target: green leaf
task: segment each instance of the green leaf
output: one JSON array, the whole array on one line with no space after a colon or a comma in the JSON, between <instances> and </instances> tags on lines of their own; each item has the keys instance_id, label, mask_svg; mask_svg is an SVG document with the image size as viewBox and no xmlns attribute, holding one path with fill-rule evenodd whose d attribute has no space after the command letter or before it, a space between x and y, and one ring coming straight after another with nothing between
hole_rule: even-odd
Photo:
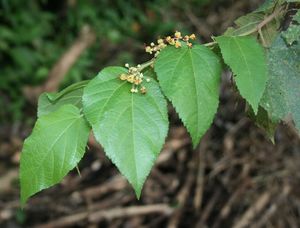
<instances>
[{"instance_id":1,"label":"green leaf","mask_svg":"<svg viewBox=\"0 0 300 228\"><path fill-rule=\"evenodd\" d=\"M168 128L167 105L158 85L153 79L148 83L144 83L148 92L145 94L130 92L131 84L120 80L119 75L128 71L124 68L120 67L108 67L101 71L87 86L84 90L83 101L85 116L90 123L97 141L103 145L106 154L118 168L120 171L128 180L134 188L138 198L145 180L151 169L164 143Z\"/></svg>"},{"instance_id":2,"label":"green leaf","mask_svg":"<svg viewBox=\"0 0 300 228\"><path fill-rule=\"evenodd\" d=\"M215 38L219 45L225 62L231 69L236 77L235 78L236 83L241 95L247 100L252 107L256 115L258 109L258 105L260 100L262 96L266 85L267 79L267 65L265 56L263 48L259 45L255 39L251 37L238 37L223 36Z\"/></svg>"},{"instance_id":3,"label":"green leaf","mask_svg":"<svg viewBox=\"0 0 300 228\"><path fill-rule=\"evenodd\" d=\"M175 47L169 46L162 50L155 62L155 70L157 74L161 88L166 96L171 101L187 129L191 135L194 147L198 144L200 139L210 126L218 107L219 99L219 92L221 68L220 62L217 56L209 49L204 46L198 45L194 45L191 49L184 45L180 48L176 49Z\"/></svg>"},{"instance_id":4,"label":"green leaf","mask_svg":"<svg viewBox=\"0 0 300 228\"><path fill-rule=\"evenodd\" d=\"M286 118L290 113L292 117L299 131L300 131L300 60L300 44L294 45L288 47L280 36L274 43L268 53L268 65L270 78L267 84L266 88L261 104L268 112L271 118L275 120L282 119Z\"/></svg>"},{"instance_id":5,"label":"green leaf","mask_svg":"<svg viewBox=\"0 0 300 228\"><path fill-rule=\"evenodd\" d=\"M282 36L283 36L288 45L292 45L295 42L300 42L300 10L298 10L298 12L294 15L293 20L293 22L286 31L282 32Z\"/></svg>"},{"instance_id":6,"label":"green leaf","mask_svg":"<svg viewBox=\"0 0 300 228\"><path fill-rule=\"evenodd\" d=\"M25 141L21 155L20 170L21 196L21 201L23 205L30 196L61 181L64 176L72 169L74 168L84 155L85 149L89 134L89 127L87 123L83 118L78 109L72 105L66 105L54 112L40 117L37 121L32 133Z\"/></svg>"},{"instance_id":7,"label":"green leaf","mask_svg":"<svg viewBox=\"0 0 300 228\"><path fill-rule=\"evenodd\" d=\"M52 102L49 98L49 96L53 97L58 95L54 94L44 93L40 95L38 103L38 117L45 115L57 110L62 106L66 105L67 104L71 104L79 108L80 110L82 107L82 102L83 88L81 88L76 90L70 91L71 92L65 94L58 99L54 99Z\"/></svg>"},{"instance_id":8,"label":"green leaf","mask_svg":"<svg viewBox=\"0 0 300 228\"><path fill-rule=\"evenodd\" d=\"M83 91L84 87L88 84L89 80L84 80L86 81L79 82L71 85L61 91L57 93L44 93L40 95L38 103L38 111L37 113L38 117L52 112L58 109L62 106L67 104L71 104L79 108L80 109L82 109L82 99Z\"/></svg>"},{"instance_id":9,"label":"green leaf","mask_svg":"<svg viewBox=\"0 0 300 228\"><path fill-rule=\"evenodd\" d=\"M273 9L277 6L280 6L282 4L286 1L290 1L288 0L267 0L254 12L265 12L271 10L275 10ZM293 1L300 1L298 0L290 0Z\"/></svg>"},{"instance_id":10,"label":"green leaf","mask_svg":"<svg viewBox=\"0 0 300 228\"><path fill-rule=\"evenodd\" d=\"M274 137L275 131L277 127L278 123L278 121L273 121L273 120L269 118L268 112L261 106L259 106L257 115L256 115L252 112L254 111L250 109L248 113L249 117L254 121L257 126L263 129L264 129L272 143L274 143Z\"/></svg>"},{"instance_id":11,"label":"green leaf","mask_svg":"<svg viewBox=\"0 0 300 228\"><path fill-rule=\"evenodd\" d=\"M85 81L80 81L82 82L75 83L67 87L61 91L57 93L50 93L47 95L50 100L52 101L56 101L66 95L74 91L83 89L89 82L91 80L83 80Z\"/></svg>"}]
</instances>

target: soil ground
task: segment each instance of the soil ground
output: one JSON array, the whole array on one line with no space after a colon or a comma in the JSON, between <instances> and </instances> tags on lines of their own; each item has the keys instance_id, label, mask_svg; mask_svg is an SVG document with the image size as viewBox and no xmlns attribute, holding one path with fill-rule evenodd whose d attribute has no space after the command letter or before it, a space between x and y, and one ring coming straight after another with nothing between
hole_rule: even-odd
<instances>
[{"instance_id":1,"label":"soil ground","mask_svg":"<svg viewBox=\"0 0 300 228\"><path fill-rule=\"evenodd\" d=\"M141 199L137 200L131 187L119 173L116 168L105 156L103 149L92 141L84 158L79 165L80 177L75 169L59 184L38 194L29 200L24 209L20 209L19 201L18 168L23 139L30 133L31 129L20 123L9 124L0 126L0 227L16 228L21 227L127 227L191 227L233 228L251 227L300 228L300 141L298 135L289 127L281 124L276 131L274 145L265 132L256 126L246 115L244 101L235 93L227 72L224 71L219 109L213 124L196 149L192 149L190 137L173 109L169 109L171 125L166 143L144 186ZM259 1L237 1L237 3L219 10L217 16L213 13L209 14L203 28L208 28L207 34L216 34L216 31L221 32L230 25L235 18L256 7ZM29 115L34 115L32 109Z\"/></svg>"},{"instance_id":2,"label":"soil ground","mask_svg":"<svg viewBox=\"0 0 300 228\"><path fill-rule=\"evenodd\" d=\"M190 138L174 111L170 107L170 117L171 125L167 141L154 167L145 184L140 201L136 199L133 190L124 178L120 176L115 166L106 158L102 149L93 143L79 166L81 178L75 169L64 179L62 183L40 193L31 199L22 211L19 207L19 191L17 179L18 169L18 158L22 143L19 137L10 137L7 142L1 144L0 213L0 227L119 227L258 227L300 227L300 221L300 177L299 173L300 157L300 141L295 132L286 126L282 125L277 129L274 145L264 131L256 126L244 113L245 106L242 101L228 85L229 81L223 83L219 111L211 128L206 134L197 148L193 151ZM5 139L6 131L2 130L1 139Z\"/></svg>"}]
</instances>

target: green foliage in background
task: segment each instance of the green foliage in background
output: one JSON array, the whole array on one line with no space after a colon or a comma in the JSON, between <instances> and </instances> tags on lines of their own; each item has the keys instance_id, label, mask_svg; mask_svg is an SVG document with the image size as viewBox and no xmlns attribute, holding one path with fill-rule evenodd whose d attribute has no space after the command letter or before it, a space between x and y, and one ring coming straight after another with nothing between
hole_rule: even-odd
<instances>
[{"instance_id":1,"label":"green foliage in background","mask_svg":"<svg viewBox=\"0 0 300 228\"><path fill-rule=\"evenodd\" d=\"M199 8L209 0L190 0L183 2L162 0L128 1L119 0L115 1L105 0L100 1L92 0L76 0L72 1L48 0L0 0L0 105L8 108L0 110L0 123L21 120L28 104L23 95L22 90L25 86L33 86L42 84L47 77L52 67L78 36L83 26L89 25L97 35L97 40L93 46L82 54L76 63L70 70L61 87L89 78L105 65L118 64L125 62L134 62L132 51L139 51L143 49L144 43L161 34L170 33L176 27L183 27L176 22L176 14L164 14L170 7L174 12L179 11L191 4ZM116 48L123 50L122 52L115 52Z\"/></svg>"}]
</instances>

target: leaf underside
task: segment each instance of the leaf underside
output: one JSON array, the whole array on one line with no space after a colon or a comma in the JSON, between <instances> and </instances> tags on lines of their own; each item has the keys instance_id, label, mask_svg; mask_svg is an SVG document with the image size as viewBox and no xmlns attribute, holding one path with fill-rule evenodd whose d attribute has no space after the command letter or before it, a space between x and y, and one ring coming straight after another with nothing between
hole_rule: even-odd
<instances>
[{"instance_id":1,"label":"leaf underside","mask_svg":"<svg viewBox=\"0 0 300 228\"><path fill-rule=\"evenodd\" d=\"M218 57L209 49L204 46L199 45L195 45L191 48L184 46L177 49L174 47L169 46L162 50L157 59L154 67L157 74L160 85L165 95L172 103L190 134L191 135L194 147L198 144L201 138L210 126L213 120L218 107L219 99L219 93L221 66Z\"/></svg>"},{"instance_id":2,"label":"leaf underside","mask_svg":"<svg viewBox=\"0 0 300 228\"><path fill-rule=\"evenodd\" d=\"M233 72L235 76L235 81L239 90L240 94L244 97L251 106L256 114L258 110L258 106L266 85L267 79L267 65L265 56L263 48L261 47L253 37L242 37L222 36L216 38L221 50L225 63L230 67Z\"/></svg>"},{"instance_id":3,"label":"leaf underside","mask_svg":"<svg viewBox=\"0 0 300 228\"><path fill-rule=\"evenodd\" d=\"M67 104L71 104L79 108L80 110L82 107L82 102L83 88L81 88L70 92L60 97L59 99L55 100L51 100L49 99L49 95L54 95L56 94L45 93L41 94L38 101L38 117L48 114L57 110L61 107Z\"/></svg>"},{"instance_id":4,"label":"leaf underside","mask_svg":"<svg viewBox=\"0 0 300 228\"><path fill-rule=\"evenodd\" d=\"M292 23L291 23L286 31L282 32L282 37L284 37L285 41L290 45L291 45L296 42L300 42L300 10L298 10L296 14L293 16Z\"/></svg>"},{"instance_id":5,"label":"leaf underside","mask_svg":"<svg viewBox=\"0 0 300 228\"><path fill-rule=\"evenodd\" d=\"M251 120L259 127L265 131L270 140L274 143L274 135L278 125L278 121L276 120L272 120L269 116L268 112L261 106L259 106L258 111L259 112L255 115L251 109L248 110L248 113L247 113Z\"/></svg>"},{"instance_id":6,"label":"leaf underside","mask_svg":"<svg viewBox=\"0 0 300 228\"><path fill-rule=\"evenodd\" d=\"M60 182L65 175L72 169L74 168L84 155L86 145L89 133L89 127L78 110L78 108L72 105L66 105L49 114L41 116L36 123L32 133L25 141L21 155L20 172L21 194L21 201L23 205L31 195Z\"/></svg>"},{"instance_id":7,"label":"leaf underside","mask_svg":"<svg viewBox=\"0 0 300 228\"><path fill-rule=\"evenodd\" d=\"M277 120L286 118L290 113L295 123L297 128L300 132L300 63L300 44L296 44L288 47L282 38L278 37L268 52L269 78L265 92L261 102L261 104L268 112L272 119Z\"/></svg>"},{"instance_id":8,"label":"leaf underside","mask_svg":"<svg viewBox=\"0 0 300 228\"><path fill-rule=\"evenodd\" d=\"M130 93L131 84L120 80L119 75L128 71L124 68L120 67L108 67L101 71L88 85L85 89L83 97L84 112L87 119L91 125L96 139L104 148L106 154L118 168L120 171L128 180L134 188L137 196L139 198L143 184L153 165L164 143L168 130L167 104L157 84L153 78L149 83L145 83L147 90L146 94L136 93Z\"/></svg>"}]
</instances>

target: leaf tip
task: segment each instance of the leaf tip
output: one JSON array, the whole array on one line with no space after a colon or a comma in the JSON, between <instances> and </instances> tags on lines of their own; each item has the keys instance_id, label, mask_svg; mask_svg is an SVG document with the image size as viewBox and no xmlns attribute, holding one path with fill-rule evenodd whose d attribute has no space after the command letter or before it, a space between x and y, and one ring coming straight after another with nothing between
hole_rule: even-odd
<instances>
[{"instance_id":1,"label":"leaf tip","mask_svg":"<svg viewBox=\"0 0 300 228\"><path fill-rule=\"evenodd\" d=\"M24 195L24 193L23 193L21 188L20 201L20 205L21 209L25 209L24 208L29 197L29 196Z\"/></svg>"},{"instance_id":2,"label":"leaf tip","mask_svg":"<svg viewBox=\"0 0 300 228\"><path fill-rule=\"evenodd\" d=\"M141 195L141 191L142 187L138 186L135 186L134 189L137 200L140 200Z\"/></svg>"},{"instance_id":3,"label":"leaf tip","mask_svg":"<svg viewBox=\"0 0 300 228\"><path fill-rule=\"evenodd\" d=\"M253 110L255 115L259 114L258 113L258 105L251 105L251 106Z\"/></svg>"},{"instance_id":4,"label":"leaf tip","mask_svg":"<svg viewBox=\"0 0 300 228\"><path fill-rule=\"evenodd\" d=\"M195 150L199 144L200 139L198 139L192 138L192 144L193 150Z\"/></svg>"}]
</instances>

